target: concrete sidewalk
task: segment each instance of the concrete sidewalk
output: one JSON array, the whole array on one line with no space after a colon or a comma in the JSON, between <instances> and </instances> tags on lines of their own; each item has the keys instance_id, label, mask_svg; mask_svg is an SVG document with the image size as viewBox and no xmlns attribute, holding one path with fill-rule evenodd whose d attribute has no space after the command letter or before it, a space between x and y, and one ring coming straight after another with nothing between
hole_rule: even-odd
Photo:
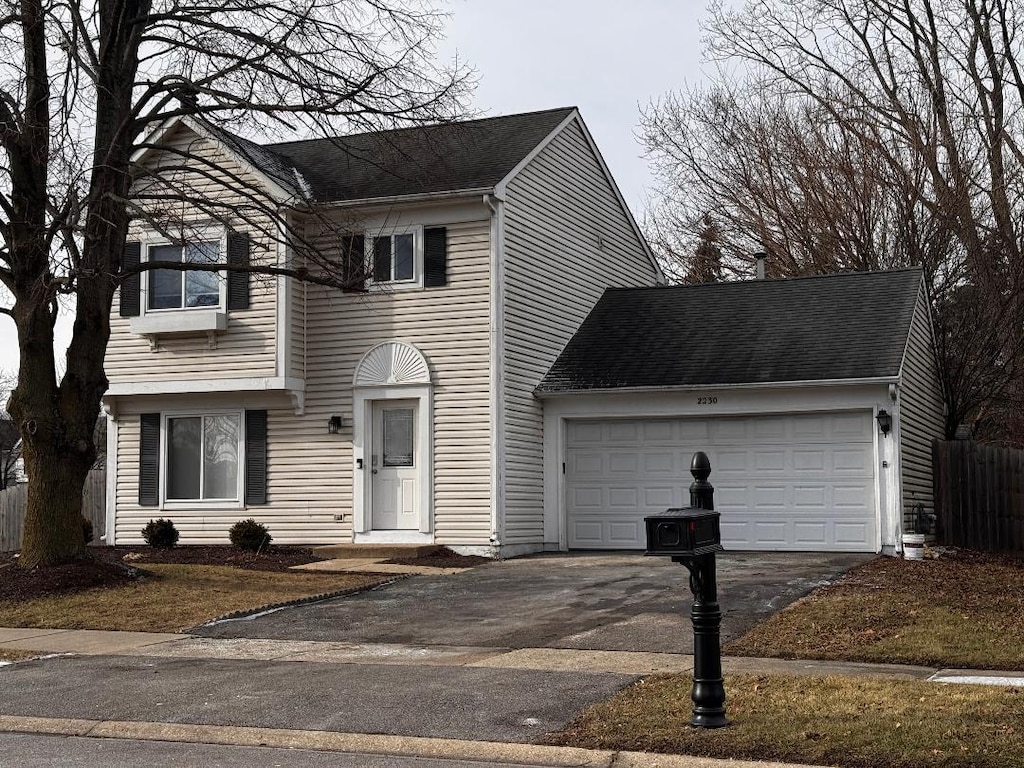
<instances>
[{"instance_id":1,"label":"concrete sidewalk","mask_svg":"<svg viewBox=\"0 0 1024 768\"><path fill-rule=\"evenodd\" d=\"M258 661L468 667L636 675L692 671L693 656L686 654L551 648L506 648L439 645L420 645L253 639L218 639L181 634L75 630L0 628L0 650L14 649L42 654L72 654L94 656L118 655L186 659L253 660ZM825 676L861 676L1024 687L1024 671L951 669L923 666L725 656L722 663L724 673L760 673Z\"/></svg>"}]
</instances>

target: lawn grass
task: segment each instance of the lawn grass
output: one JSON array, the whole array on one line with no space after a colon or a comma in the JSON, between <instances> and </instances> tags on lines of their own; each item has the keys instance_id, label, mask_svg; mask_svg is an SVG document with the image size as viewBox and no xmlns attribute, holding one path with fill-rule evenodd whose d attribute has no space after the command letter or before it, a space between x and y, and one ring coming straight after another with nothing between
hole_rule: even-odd
<instances>
[{"instance_id":1,"label":"lawn grass","mask_svg":"<svg viewBox=\"0 0 1024 768\"><path fill-rule=\"evenodd\" d=\"M154 575L124 586L94 589L68 595L44 597L16 603L0 601L0 626L64 629L87 629L158 632L178 632L231 612L252 609L325 593L373 586L394 577L377 574L325 574L254 571L221 566L146 564L146 570Z\"/></svg>"},{"instance_id":2,"label":"lawn grass","mask_svg":"<svg viewBox=\"0 0 1024 768\"><path fill-rule=\"evenodd\" d=\"M882 557L853 570L836 584L822 588L764 621L742 637L723 646L725 654L766 657L917 664L930 666L987 669L1024 670L1024 561L965 553L956 557L917 561Z\"/></svg>"},{"instance_id":3,"label":"lawn grass","mask_svg":"<svg viewBox=\"0 0 1024 768\"><path fill-rule=\"evenodd\" d=\"M913 768L924 766L991 768L1017 768L1024 754L1024 690L886 679L734 675L726 677L728 727L714 730L689 727L691 678L686 674L649 677L588 710L562 732L545 737L548 743L600 749L647 751L724 758L774 760L858 768Z\"/></svg>"}]
</instances>

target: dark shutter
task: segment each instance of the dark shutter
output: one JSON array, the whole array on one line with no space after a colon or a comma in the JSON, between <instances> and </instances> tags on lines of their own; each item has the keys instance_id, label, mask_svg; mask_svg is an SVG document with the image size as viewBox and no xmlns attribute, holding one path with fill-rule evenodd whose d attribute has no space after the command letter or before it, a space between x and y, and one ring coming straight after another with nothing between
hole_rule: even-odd
<instances>
[{"instance_id":1,"label":"dark shutter","mask_svg":"<svg viewBox=\"0 0 1024 768\"><path fill-rule=\"evenodd\" d=\"M140 506L159 506L160 432L160 425L161 417L159 413L142 413L140 417L140 433L139 476L138 481Z\"/></svg>"},{"instance_id":2,"label":"dark shutter","mask_svg":"<svg viewBox=\"0 0 1024 768\"><path fill-rule=\"evenodd\" d=\"M391 278L392 250L392 240L390 236L384 237L375 237L373 241L374 254L374 263L373 278L375 282L389 282Z\"/></svg>"},{"instance_id":3,"label":"dark shutter","mask_svg":"<svg viewBox=\"0 0 1024 768\"><path fill-rule=\"evenodd\" d=\"M262 505L267 503L267 412L263 410L245 410L245 504L250 505Z\"/></svg>"},{"instance_id":4,"label":"dark shutter","mask_svg":"<svg viewBox=\"0 0 1024 768\"><path fill-rule=\"evenodd\" d=\"M247 271L237 271L229 269L227 273L227 310L239 310L248 309L250 305L249 289L250 275ZM250 237L244 233L229 232L227 236L227 257L226 262L229 267L250 267Z\"/></svg>"},{"instance_id":5,"label":"dark shutter","mask_svg":"<svg viewBox=\"0 0 1024 768\"><path fill-rule=\"evenodd\" d=\"M363 235L346 235L341 238L342 262L344 271L343 278L345 286L352 290L363 290L366 276L365 239Z\"/></svg>"},{"instance_id":6,"label":"dark shutter","mask_svg":"<svg viewBox=\"0 0 1024 768\"><path fill-rule=\"evenodd\" d=\"M123 317L132 317L140 315L140 295L141 275L137 272L123 279L120 287L119 314ZM126 242L121 262L122 270L136 269L139 265L141 258L141 243L137 241Z\"/></svg>"},{"instance_id":7,"label":"dark shutter","mask_svg":"<svg viewBox=\"0 0 1024 768\"><path fill-rule=\"evenodd\" d=\"M430 287L443 286L447 284L447 241L446 228L445 227L424 229L424 287Z\"/></svg>"}]
</instances>

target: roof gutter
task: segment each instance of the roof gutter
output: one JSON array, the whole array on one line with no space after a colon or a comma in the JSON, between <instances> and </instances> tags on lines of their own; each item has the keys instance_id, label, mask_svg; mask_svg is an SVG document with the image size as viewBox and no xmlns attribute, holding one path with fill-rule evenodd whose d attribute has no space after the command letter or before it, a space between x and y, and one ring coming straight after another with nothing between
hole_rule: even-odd
<instances>
[{"instance_id":1,"label":"roof gutter","mask_svg":"<svg viewBox=\"0 0 1024 768\"><path fill-rule=\"evenodd\" d=\"M884 376L880 377L836 379L768 382L691 384L667 386L646 386L612 387L585 389L570 389L554 391L545 391L538 388L534 390L534 396L540 399L571 395L602 395L618 393L642 393L675 392L748 389L772 387L777 388L800 388L834 386L840 385L849 386L898 383L899 376Z\"/></svg>"},{"instance_id":2,"label":"roof gutter","mask_svg":"<svg viewBox=\"0 0 1024 768\"><path fill-rule=\"evenodd\" d=\"M359 198L350 200L317 202L312 204L312 207L346 208L379 205L391 205L401 203L410 203L448 200L466 198L479 198L494 192L493 187L476 187L462 189L404 195L387 196L372 198Z\"/></svg>"}]
</instances>

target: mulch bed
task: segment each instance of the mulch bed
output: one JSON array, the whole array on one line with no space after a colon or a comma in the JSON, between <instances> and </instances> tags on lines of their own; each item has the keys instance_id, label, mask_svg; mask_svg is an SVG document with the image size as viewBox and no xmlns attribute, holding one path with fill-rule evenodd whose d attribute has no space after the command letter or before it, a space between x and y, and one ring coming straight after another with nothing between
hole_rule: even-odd
<instances>
[{"instance_id":1,"label":"mulch bed","mask_svg":"<svg viewBox=\"0 0 1024 768\"><path fill-rule=\"evenodd\" d=\"M89 558L75 563L27 570L18 567L14 553L0 553L0 601L22 601L47 596L73 593L99 587L114 587L126 584L146 575L144 565L152 563L208 565L227 566L244 569L283 572L293 566L320 560L309 548L289 546L273 547L268 552L257 555L227 546L181 546L165 549L123 546L109 547L89 547Z\"/></svg>"},{"instance_id":2,"label":"mulch bed","mask_svg":"<svg viewBox=\"0 0 1024 768\"><path fill-rule=\"evenodd\" d=\"M395 558L383 561L388 564L407 565L441 568L469 568L491 562L490 558L468 555L461 555L447 548L442 548L428 555L414 558Z\"/></svg>"}]
</instances>

